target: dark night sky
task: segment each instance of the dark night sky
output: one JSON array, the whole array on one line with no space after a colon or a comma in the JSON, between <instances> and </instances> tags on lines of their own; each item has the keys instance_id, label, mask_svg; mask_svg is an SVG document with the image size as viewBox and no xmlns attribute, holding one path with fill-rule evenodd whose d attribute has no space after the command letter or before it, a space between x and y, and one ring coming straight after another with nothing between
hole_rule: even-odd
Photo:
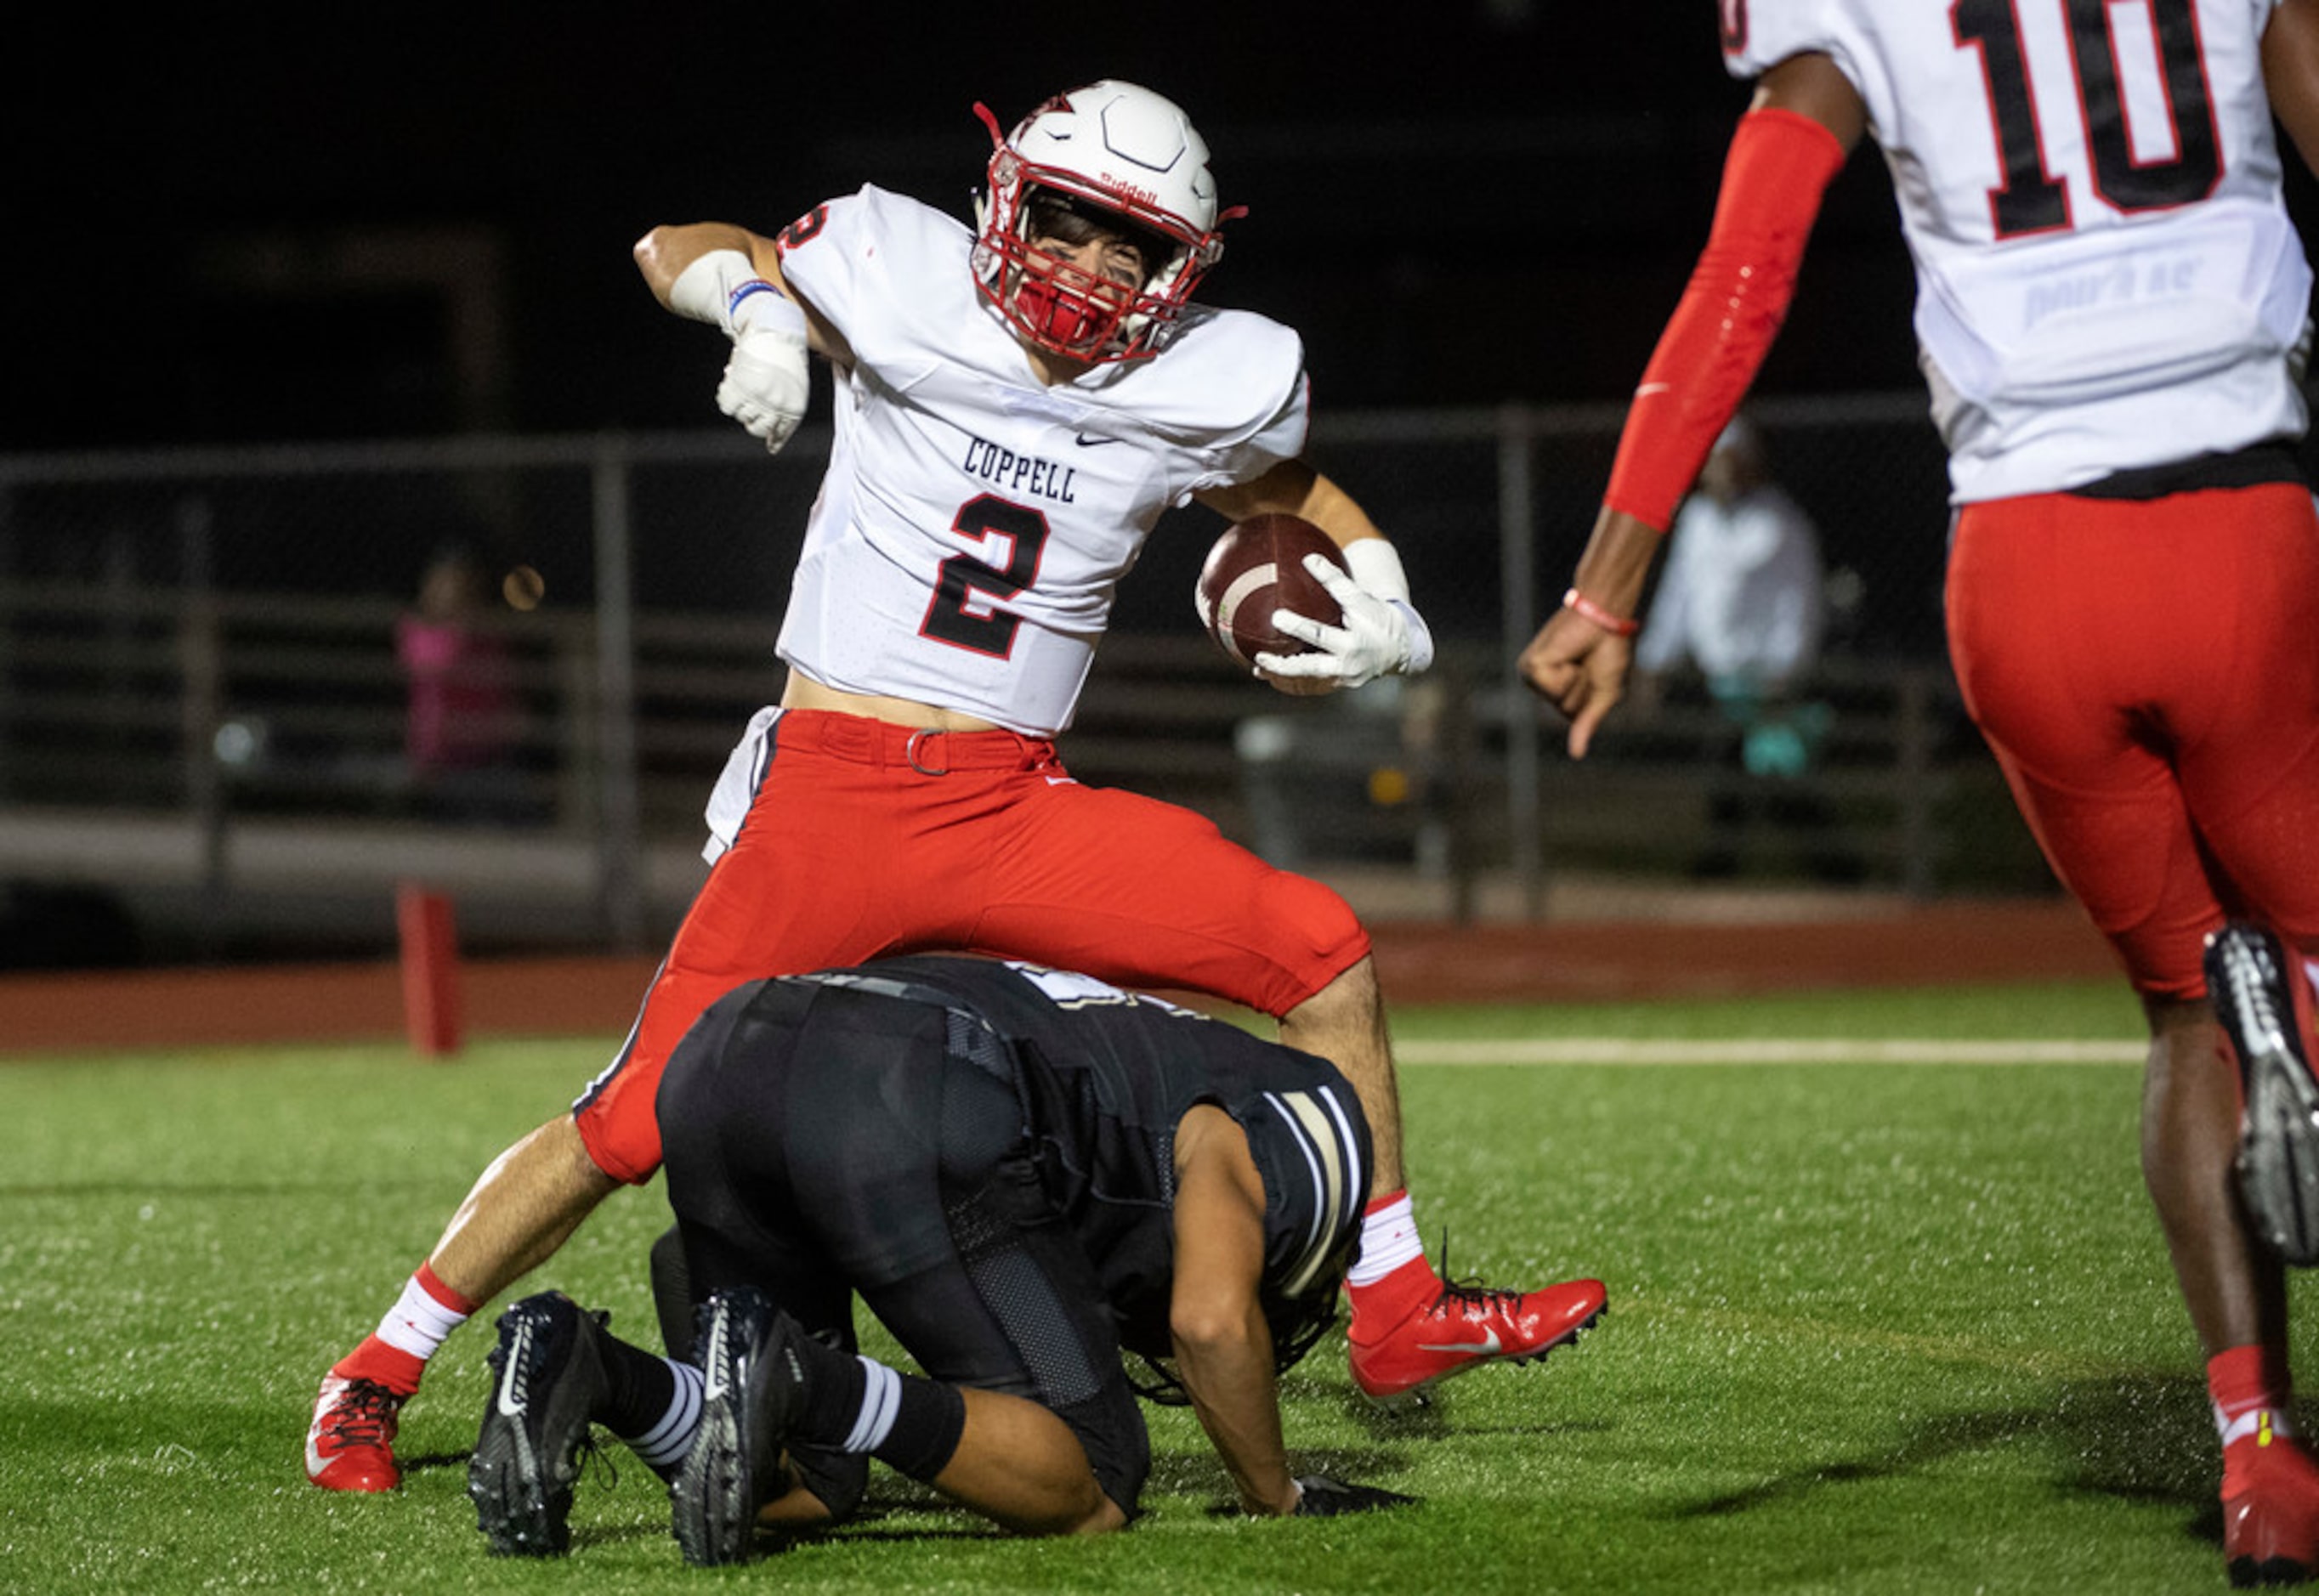
<instances>
[{"instance_id":1,"label":"dark night sky","mask_svg":"<svg viewBox=\"0 0 2319 1596\"><path fill-rule=\"evenodd\" d=\"M1723 142L1746 92L1722 75L1708 0L1443 0L1391 7L1187 0L1168 5L834 5L816 23L786 7L621 6L618 22L574 10L387 7L344 20L262 5L209 19L94 20L24 63L38 97L14 107L13 229L3 447L15 449L711 424L714 360L651 304L628 264L627 245L652 222L721 217L770 230L826 194L873 181L963 211L988 149L970 107L982 98L1010 122L1050 91L1100 75L1135 78L1183 102L1211 142L1225 200L1250 206L1205 297L1271 312L1305 332L1320 401L1335 408L1617 399L1630 384L1703 237ZM1840 179L1766 390L1911 386L1908 276L1881 164L1864 151ZM455 300L501 329L483 374L457 372Z\"/></svg>"}]
</instances>

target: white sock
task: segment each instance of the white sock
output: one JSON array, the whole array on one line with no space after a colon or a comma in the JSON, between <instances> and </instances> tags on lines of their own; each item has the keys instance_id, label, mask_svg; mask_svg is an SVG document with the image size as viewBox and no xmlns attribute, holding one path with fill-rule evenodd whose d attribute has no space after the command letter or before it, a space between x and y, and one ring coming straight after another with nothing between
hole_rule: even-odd
<instances>
[{"instance_id":1,"label":"white sock","mask_svg":"<svg viewBox=\"0 0 2319 1596\"><path fill-rule=\"evenodd\" d=\"M664 1360L675 1377L675 1389L669 1409L644 1436L622 1438L648 1466L663 1471L681 1465L690 1450L699 1427L704 1388L704 1375L699 1368L688 1364Z\"/></svg>"},{"instance_id":2,"label":"white sock","mask_svg":"<svg viewBox=\"0 0 2319 1596\"><path fill-rule=\"evenodd\" d=\"M379 1339L423 1361L431 1357L449 1334L466 1321L468 1314L448 1308L426 1290L415 1273L405 1284L399 1300L380 1323L376 1331Z\"/></svg>"},{"instance_id":3,"label":"white sock","mask_svg":"<svg viewBox=\"0 0 2319 1596\"><path fill-rule=\"evenodd\" d=\"M2296 1438L2300 1433L2289 1411L2265 1402L2255 1402L2233 1415L2225 1413L2220 1404L2213 1404L2213 1413L2222 1445L2226 1447L2244 1437L2267 1431L2271 1435L2282 1438Z\"/></svg>"},{"instance_id":4,"label":"white sock","mask_svg":"<svg viewBox=\"0 0 2319 1596\"><path fill-rule=\"evenodd\" d=\"M1411 1198L1405 1192L1394 1199L1364 1213L1358 1259L1346 1276L1349 1285L1357 1287L1370 1285L1412 1259L1422 1258Z\"/></svg>"}]
</instances>

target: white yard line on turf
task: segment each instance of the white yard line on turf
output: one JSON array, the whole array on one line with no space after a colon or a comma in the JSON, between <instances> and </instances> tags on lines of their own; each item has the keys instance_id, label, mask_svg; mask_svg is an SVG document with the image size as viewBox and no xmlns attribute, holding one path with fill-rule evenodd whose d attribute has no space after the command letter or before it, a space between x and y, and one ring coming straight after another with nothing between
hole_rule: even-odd
<instances>
[{"instance_id":1,"label":"white yard line on turf","mask_svg":"<svg viewBox=\"0 0 2319 1596\"><path fill-rule=\"evenodd\" d=\"M1483 1065L1611 1064L1615 1065L1876 1063L1950 1065L2115 1064L2141 1062L2148 1044L2131 1041L1773 1038L1656 1040L1602 1037L1453 1041L1396 1040L1394 1053L1403 1064Z\"/></svg>"}]
</instances>

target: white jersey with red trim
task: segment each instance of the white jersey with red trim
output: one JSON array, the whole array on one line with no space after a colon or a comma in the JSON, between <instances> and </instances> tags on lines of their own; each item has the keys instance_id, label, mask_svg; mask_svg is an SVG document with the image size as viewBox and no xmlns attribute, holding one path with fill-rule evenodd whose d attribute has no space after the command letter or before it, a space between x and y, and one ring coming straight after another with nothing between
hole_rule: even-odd
<instances>
[{"instance_id":1,"label":"white jersey with red trim","mask_svg":"<svg viewBox=\"0 0 2319 1596\"><path fill-rule=\"evenodd\" d=\"M2307 419L2300 388L2313 275L2280 199L2281 167L2260 61L2260 39L2278 0L2160 0L2079 5L2059 0L1721 0L1726 67L1750 78L1795 53L1826 52L1860 94L1890 169L1918 279L1916 327L1936 419L1950 450L1954 498L1961 502L2080 486L2111 473L2302 434Z\"/></svg>"},{"instance_id":2,"label":"white jersey with red trim","mask_svg":"<svg viewBox=\"0 0 2319 1596\"><path fill-rule=\"evenodd\" d=\"M969 264L973 237L963 224L916 201L869 186L809 212L779 239L784 279L851 347L852 365L837 372L833 456L811 516L778 647L783 660L815 681L841 690L928 702L1035 736L1068 727L1115 593L1162 512L1197 491L1249 481L1304 448L1308 400L1301 343L1293 330L1250 312L1194 308L1160 355L1103 366L1050 388L1034 376L1024 350L980 295Z\"/></svg>"}]
</instances>

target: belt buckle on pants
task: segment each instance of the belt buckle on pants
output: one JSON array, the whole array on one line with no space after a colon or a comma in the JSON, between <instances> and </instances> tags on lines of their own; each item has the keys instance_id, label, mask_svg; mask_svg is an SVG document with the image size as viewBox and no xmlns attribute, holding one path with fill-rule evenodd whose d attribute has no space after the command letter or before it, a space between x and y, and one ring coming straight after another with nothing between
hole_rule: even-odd
<instances>
[{"instance_id":1,"label":"belt buckle on pants","mask_svg":"<svg viewBox=\"0 0 2319 1596\"><path fill-rule=\"evenodd\" d=\"M922 744L926 739L947 735L934 728L920 728L912 732L906 744L906 760L914 771L927 776L942 776L949 773L949 766L932 767L921 762L920 753Z\"/></svg>"}]
</instances>

